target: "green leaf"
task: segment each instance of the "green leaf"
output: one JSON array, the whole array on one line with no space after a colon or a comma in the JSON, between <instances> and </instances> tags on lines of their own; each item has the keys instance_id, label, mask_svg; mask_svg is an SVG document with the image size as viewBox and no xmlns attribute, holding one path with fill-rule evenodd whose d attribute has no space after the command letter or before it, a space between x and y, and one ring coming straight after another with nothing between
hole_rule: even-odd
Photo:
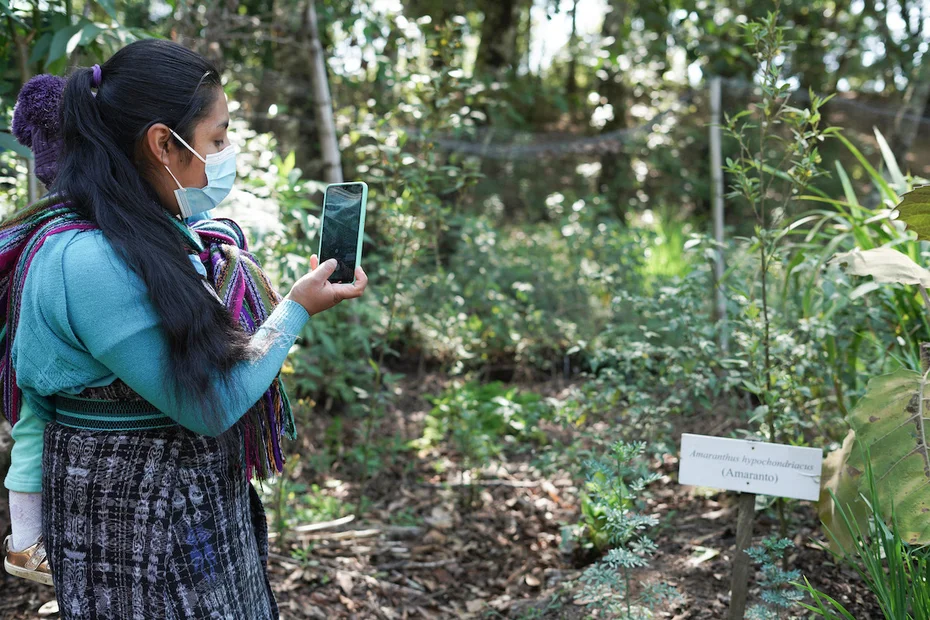
<instances>
[{"instance_id":1,"label":"green leaf","mask_svg":"<svg viewBox=\"0 0 930 620\"><path fill-rule=\"evenodd\" d=\"M783 170L776 168L768 164L763 164L761 167L764 171L778 178L790 183L793 182L792 176ZM810 186L805 189L816 194L822 198L826 198L829 196L822 190L814 186Z\"/></svg>"},{"instance_id":2,"label":"green leaf","mask_svg":"<svg viewBox=\"0 0 930 620\"><path fill-rule=\"evenodd\" d=\"M8 0L0 0L0 13L8 16L12 20L29 31L30 27L23 19L21 19L10 6Z\"/></svg>"},{"instance_id":3,"label":"green leaf","mask_svg":"<svg viewBox=\"0 0 930 620\"><path fill-rule=\"evenodd\" d=\"M69 57L74 51L78 46L83 36L84 26L82 26L75 34L71 36L66 45L65 50L64 56Z\"/></svg>"},{"instance_id":4,"label":"green leaf","mask_svg":"<svg viewBox=\"0 0 930 620\"><path fill-rule=\"evenodd\" d=\"M896 208L898 212L898 219L904 222L909 230L913 230L920 240L930 240L930 185L925 185L916 188L905 194Z\"/></svg>"},{"instance_id":5,"label":"green leaf","mask_svg":"<svg viewBox=\"0 0 930 620\"><path fill-rule=\"evenodd\" d=\"M56 31L50 44L49 54L45 63L45 70L48 70L50 65L66 55L69 43L74 36L83 28L83 24L76 24Z\"/></svg>"},{"instance_id":6,"label":"green leaf","mask_svg":"<svg viewBox=\"0 0 930 620\"><path fill-rule=\"evenodd\" d=\"M337 348L334 341L329 335L322 331L318 331L318 336L325 353L329 356L335 358L337 355Z\"/></svg>"},{"instance_id":7,"label":"green leaf","mask_svg":"<svg viewBox=\"0 0 930 620\"><path fill-rule=\"evenodd\" d=\"M11 134L0 132L0 150L11 150L28 159L32 159L33 155L30 149L20 144Z\"/></svg>"},{"instance_id":8,"label":"green leaf","mask_svg":"<svg viewBox=\"0 0 930 620\"><path fill-rule=\"evenodd\" d=\"M86 22L80 32L80 36L76 44L77 47L82 47L94 41L99 33L107 29L93 22ZM73 50L69 41L69 55Z\"/></svg>"},{"instance_id":9,"label":"green leaf","mask_svg":"<svg viewBox=\"0 0 930 620\"><path fill-rule=\"evenodd\" d=\"M48 73L55 75L62 75L66 72L68 65L68 59L66 56L62 56L53 62L48 64L47 68L44 70Z\"/></svg>"},{"instance_id":10,"label":"green leaf","mask_svg":"<svg viewBox=\"0 0 930 620\"><path fill-rule=\"evenodd\" d=\"M53 37L53 33L47 33L40 37L33 47L32 52L28 61L30 65L37 63L48 51Z\"/></svg>"},{"instance_id":11,"label":"green leaf","mask_svg":"<svg viewBox=\"0 0 930 620\"><path fill-rule=\"evenodd\" d=\"M881 133L877 128L873 128L877 140L886 166L896 190L899 194L904 193L907 189L907 182L898 165L891 149L887 142Z\"/></svg>"},{"instance_id":12,"label":"green leaf","mask_svg":"<svg viewBox=\"0 0 930 620\"><path fill-rule=\"evenodd\" d=\"M864 296L880 288L878 283L874 281L867 282L860 285L850 292L849 296L849 300L854 300Z\"/></svg>"},{"instance_id":13,"label":"green leaf","mask_svg":"<svg viewBox=\"0 0 930 620\"><path fill-rule=\"evenodd\" d=\"M792 582L792 584L811 594L815 602L818 606L816 608L802 601L798 603L801 607L831 620L840 620L824 603L823 599L830 603L834 610L842 614L842 618L846 620L856 620L841 604L834 599L813 587L805 576L803 585L797 582Z\"/></svg>"},{"instance_id":14,"label":"green leaf","mask_svg":"<svg viewBox=\"0 0 930 620\"><path fill-rule=\"evenodd\" d=\"M111 18L118 21L115 4L115 0L97 0L97 4L102 7Z\"/></svg>"},{"instance_id":15,"label":"green leaf","mask_svg":"<svg viewBox=\"0 0 930 620\"><path fill-rule=\"evenodd\" d=\"M282 163L279 171L282 176L286 177L294 167L296 162L295 151L291 151L286 157Z\"/></svg>"},{"instance_id":16,"label":"green leaf","mask_svg":"<svg viewBox=\"0 0 930 620\"><path fill-rule=\"evenodd\" d=\"M849 151L859 162L868 173L874 185L878 188L884 199L897 200L897 194L878 171L872 166L864 155L845 136L840 133L836 133L835 137L843 143Z\"/></svg>"},{"instance_id":17,"label":"green leaf","mask_svg":"<svg viewBox=\"0 0 930 620\"><path fill-rule=\"evenodd\" d=\"M836 166L837 172L843 188L846 200L850 205L857 206L859 205L856 195L846 171L839 160L836 160Z\"/></svg>"}]
</instances>

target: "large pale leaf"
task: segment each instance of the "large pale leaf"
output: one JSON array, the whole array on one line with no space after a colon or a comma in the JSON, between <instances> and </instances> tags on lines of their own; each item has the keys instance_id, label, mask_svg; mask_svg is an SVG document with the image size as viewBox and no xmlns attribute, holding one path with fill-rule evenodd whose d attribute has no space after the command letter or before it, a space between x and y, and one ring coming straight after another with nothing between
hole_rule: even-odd
<instances>
[{"instance_id":1,"label":"large pale leaf","mask_svg":"<svg viewBox=\"0 0 930 620\"><path fill-rule=\"evenodd\" d=\"M856 433L850 429L841 448L830 453L824 458L821 476L821 491L818 510L820 519L826 530L831 545L836 552L844 551L849 552L853 550L853 539L840 513L841 507L857 521L861 531L865 531L867 512L866 507L861 500L859 492L860 480L864 471L847 464L855 445Z\"/></svg>"},{"instance_id":2,"label":"large pale leaf","mask_svg":"<svg viewBox=\"0 0 930 620\"><path fill-rule=\"evenodd\" d=\"M846 264L848 274L864 276L872 276L875 281L881 283L921 284L926 287L930 287L930 271L916 264L910 257L894 249L882 247L863 251L856 249L850 252L838 253L831 259L830 263Z\"/></svg>"},{"instance_id":3,"label":"large pale leaf","mask_svg":"<svg viewBox=\"0 0 930 620\"><path fill-rule=\"evenodd\" d=\"M850 413L848 420L864 450L852 449L849 453L845 465L847 473L861 472L858 476L860 491L865 492L863 453L868 450L885 518L889 518L893 506L902 539L912 544L930 544L930 460L927 426L930 414L927 410L930 391L921 373L901 368L893 373L872 379L864 396Z\"/></svg>"},{"instance_id":4,"label":"large pale leaf","mask_svg":"<svg viewBox=\"0 0 930 620\"><path fill-rule=\"evenodd\" d=\"M908 229L914 231L920 240L930 240L930 185L924 185L904 194L897 207L898 219L906 223Z\"/></svg>"}]
</instances>

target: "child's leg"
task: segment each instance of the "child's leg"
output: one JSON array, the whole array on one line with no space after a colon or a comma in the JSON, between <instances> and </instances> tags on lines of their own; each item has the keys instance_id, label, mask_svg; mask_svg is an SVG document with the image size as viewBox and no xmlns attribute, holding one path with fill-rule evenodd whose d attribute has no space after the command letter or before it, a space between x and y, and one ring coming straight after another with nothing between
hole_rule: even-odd
<instances>
[{"instance_id":1,"label":"child's leg","mask_svg":"<svg viewBox=\"0 0 930 620\"><path fill-rule=\"evenodd\" d=\"M3 541L3 566L5 571L13 576L48 585L54 585L44 545L38 545L42 530L42 493L27 493L10 490L10 499L12 534Z\"/></svg>"},{"instance_id":2,"label":"child's leg","mask_svg":"<svg viewBox=\"0 0 930 620\"><path fill-rule=\"evenodd\" d=\"M10 465L4 483L9 492L9 503L11 514L12 535L10 539L11 551L21 551L33 545L42 533L42 467L43 439L46 422L35 413L28 397L21 400L20 419L13 425L11 436L14 441L10 457Z\"/></svg>"},{"instance_id":3,"label":"child's leg","mask_svg":"<svg viewBox=\"0 0 930 620\"><path fill-rule=\"evenodd\" d=\"M42 493L25 493L9 491L9 502L11 517L12 534L10 545L12 551L20 551L34 544L40 536L42 531Z\"/></svg>"}]
</instances>

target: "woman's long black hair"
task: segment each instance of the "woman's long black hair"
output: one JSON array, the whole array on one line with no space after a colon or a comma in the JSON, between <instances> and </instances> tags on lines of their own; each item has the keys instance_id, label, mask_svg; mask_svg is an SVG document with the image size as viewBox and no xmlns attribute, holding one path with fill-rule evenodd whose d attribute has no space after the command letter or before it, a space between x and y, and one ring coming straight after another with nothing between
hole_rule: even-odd
<instances>
[{"instance_id":1,"label":"woman's long black hair","mask_svg":"<svg viewBox=\"0 0 930 620\"><path fill-rule=\"evenodd\" d=\"M63 147L53 191L70 200L75 210L98 226L118 254L144 282L159 317L169 346L169 372L177 398L193 397L200 405L208 425L216 421L218 400L211 379L228 377L230 369L238 362L259 355L250 345L250 336L238 326L227 309L208 292L191 266L179 231L166 216L154 189L143 176L145 163L140 154L147 130L155 123L164 123L191 144L195 125L206 116L223 93L218 71L200 55L170 41L142 39L123 48L102 65L102 81L93 95L93 69L78 69L69 77L62 100ZM190 154L173 136L176 146Z\"/></svg>"}]
</instances>

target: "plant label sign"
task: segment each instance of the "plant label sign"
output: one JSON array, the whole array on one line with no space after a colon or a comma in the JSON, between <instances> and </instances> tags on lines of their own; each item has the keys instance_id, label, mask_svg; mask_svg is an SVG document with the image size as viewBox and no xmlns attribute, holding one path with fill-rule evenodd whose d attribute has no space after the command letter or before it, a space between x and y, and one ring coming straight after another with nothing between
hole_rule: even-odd
<instances>
[{"instance_id":1,"label":"plant label sign","mask_svg":"<svg viewBox=\"0 0 930 620\"><path fill-rule=\"evenodd\" d=\"M820 493L820 480L823 454L821 449L682 433L679 478L679 484L710 487L742 492L806 500L818 500Z\"/></svg>"}]
</instances>

